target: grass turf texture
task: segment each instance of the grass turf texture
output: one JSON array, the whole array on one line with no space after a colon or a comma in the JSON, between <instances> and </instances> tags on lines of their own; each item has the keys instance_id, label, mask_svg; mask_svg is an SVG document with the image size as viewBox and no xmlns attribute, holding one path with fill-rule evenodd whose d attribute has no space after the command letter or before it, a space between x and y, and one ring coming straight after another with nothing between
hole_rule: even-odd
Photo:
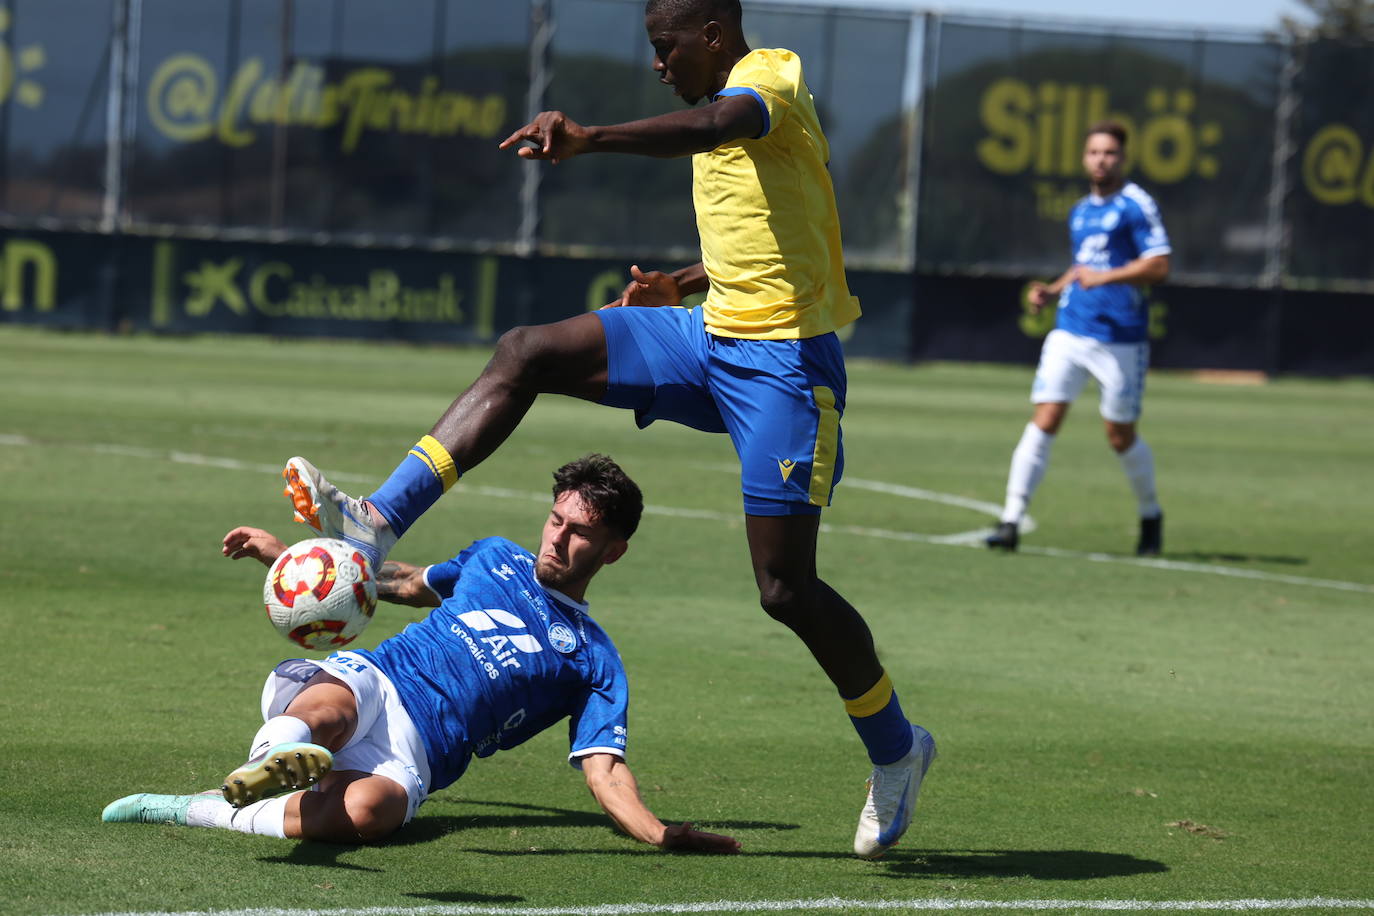
<instances>
[{"instance_id":1,"label":"grass turf texture","mask_svg":"<svg viewBox=\"0 0 1374 916\"><path fill-rule=\"evenodd\" d=\"M0 469L6 486L0 538L0 607L8 651L0 675L4 769L0 797L0 914L479 905L523 907L840 897L864 900L955 899L1208 900L1253 897L1374 898L1372 593L1060 556L1016 555L837 531L821 536L820 572L865 613L908 712L941 743L911 834L878 864L847 855L868 766L834 693L798 641L756 608L729 442L664 423L636 432L628 414L562 398L543 398L510 441L413 529L395 557L432 562L489 533L535 543L554 466L591 449L611 453L642 483L650 506L698 514L649 513L625 560L603 572L589 595L594 614L618 642L633 684L630 760L655 813L740 837L747 854L723 859L661 854L615 833L566 763L562 728L475 765L390 842L370 848L298 843L210 830L99 823L106 802L133 791L183 793L217 785L257 730L261 678L294 649L271 630L257 603L263 568L219 557L219 537L237 523L301 539L273 469L300 452L358 492L382 478L485 362L486 352L222 338L174 340L63 335L0 328ZM1374 386L1367 381L1286 380L1242 389L1153 374L1142 430L1156 451L1167 522L1164 559L1369 585ZM997 503L1026 407L1029 370L978 366L898 367L851 365L846 475ZM1133 502L1087 398L1067 422L1033 512L1040 526L1022 544L1127 555L1134 545ZM938 536L992 524L973 510L841 485L828 523ZM372 646L419 613L386 605L357 646Z\"/></svg>"}]
</instances>

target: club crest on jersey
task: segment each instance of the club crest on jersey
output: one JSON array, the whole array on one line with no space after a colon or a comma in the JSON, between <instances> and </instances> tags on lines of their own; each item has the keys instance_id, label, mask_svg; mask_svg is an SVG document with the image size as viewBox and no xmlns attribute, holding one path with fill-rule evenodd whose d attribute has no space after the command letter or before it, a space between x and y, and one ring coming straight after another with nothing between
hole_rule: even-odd
<instances>
[{"instance_id":1,"label":"club crest on jersey","mask_svg":"<svg viewBox=\"0 0 1374 916\"><path fill-rule=\"evenodd\" d=\"M555 623L548 629L549 644L557 651L564 654L572 653L577 647L577 638L573 631L563 623Z\"/></svg>"}]
</instances>

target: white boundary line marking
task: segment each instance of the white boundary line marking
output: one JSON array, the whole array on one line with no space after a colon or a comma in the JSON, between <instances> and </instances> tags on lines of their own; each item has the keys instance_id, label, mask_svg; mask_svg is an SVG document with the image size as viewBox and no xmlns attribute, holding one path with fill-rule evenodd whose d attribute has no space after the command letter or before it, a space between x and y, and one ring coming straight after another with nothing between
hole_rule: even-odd
<instances>
[{"instance_id":1,"label":"white boundary line marking","mask_svg":"<svg viewBox=\"0 0 1374 916\"><path fill-rule=\"evenodd\" d=\"M653 914L756 913L788 910L819 911L848 909L935 912L990 910L1042 911L1136 911L1159 912L1205 911L1242 912L1327 909L1332 910L1374 910L1374 899L1298 898L1249 898L1218 900L1087 900L1053 899L995 900L947 898L922 898L879 900L831 897L811 899L725 901L656 904L650 903L605 904L582 907L528 907L480 905L443 905L416 907L381 907L338 909L302 909L252 908L234 910L103 913L96 916L645 916Z\"/></svg>"},{"instance_id":2,"label":"white boundary line marking","mask_svg":"<svg viewBox=\"0 0 1374 916\"><path fill-rule=\"evenodd\" d=\"M1374 594L1374 585L1362 583L1307 577L1209 564L1022 545L1018 549L1021 553L1103 563L1112 563L1367 594ZM247 462L229 458L116 444L91 444L79 447L99 453L231 470L280 475L281 466ZM983 531L964 532L948 535L933 535L859 526L821 523L821 531L905 542L980 548ZM851 484L889 494L936 501L981 511L1000 512L1000 507L959 496L880 482L848 480ZM645 505L646 514L736 524L741 516L716 511ZM471 485L459 482L455 490L494 498L545 501L549 498L547 492L522 491L499 487ZM36 446L40 443L24 435L0 433L0 446ZM331 472L329 477L337 483L374 483L375 477L343 472Z\"/></svg>"}]
</instances>

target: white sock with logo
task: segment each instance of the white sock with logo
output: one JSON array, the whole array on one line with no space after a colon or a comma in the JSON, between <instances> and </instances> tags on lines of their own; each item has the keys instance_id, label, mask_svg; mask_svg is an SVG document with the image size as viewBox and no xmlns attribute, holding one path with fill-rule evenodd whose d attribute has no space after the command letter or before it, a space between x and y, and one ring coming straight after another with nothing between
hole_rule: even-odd
<instances>
[{"instance_id":1,"label":"white sock with logo","mask_svg":"<svg viewBox=\"0 0 1374 916\"><path fill-rule=\"evenodd\" d=\"M1157 500L1154 463L1152 450L1142 438L1137 437L1131 447L1117 454L1123 469L1137 498L1140 518L1155 518L1161 514L1161 509Z\"/></svg>"},{"instance_id":2,"label":"white sock with logo","mask_svg":"<svg viewBox=\"0 0 1374 916\"><path fill-rule=\"evenodd\" d=\"M1000 518L1002 522L1019 523L1025 514L1031 499L1043 477L1048 466L1051 450L1056 437L1030 422L1026 426L1012 456L1007 486L1006 501Z\"/></svg>"},{"instance_id":3,"label":"white sock with logo","mask_svg":"<svg viewBox=\"0 0 1374 916\"><path fill-rule=\"evenodd\" d=\"M269 719L258 731L251 744L247 760L251 762L262 758L274 746L285 743L312 743L311 730L303 720L292 716L282 715Z\"/></svg>"}]
</instances>

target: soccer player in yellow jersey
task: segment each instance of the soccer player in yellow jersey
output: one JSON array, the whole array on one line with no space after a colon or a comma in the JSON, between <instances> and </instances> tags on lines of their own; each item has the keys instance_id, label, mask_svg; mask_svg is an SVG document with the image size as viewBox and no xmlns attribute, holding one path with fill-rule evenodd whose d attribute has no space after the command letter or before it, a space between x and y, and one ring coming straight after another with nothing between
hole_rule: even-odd
<instances>
[{"instance_id":1,"label":"soccer player in yellow jersey","mask_svg":"<svg viewBox=\"0 0 1374 916\"><path fill-rule=\"evenodd\" d=\"M558 163L585 153L619 152L661 157L694 156L693 192L702 252L702 262L670 274L631 267L632 282L611 307L548 325L517 328L503 335L487 368L411 450L381 488L362 501L344 495L304 459L291 458L284 473L299 517L322 534L348 539L380 560L405 530L465 472L489 456L511 434L539 393L558 393L634 410L640 427L664 418L710 432L728 432L739 456L747 536L762 607L799 636L835 685L872 762L872 777L854 841L855 853L868 859L882 855L905 832L936 745L927 730L908 721L875 652L872 633L859 613L816 574L816 546L820 517L844 468L840 423L846 395L845 363L835 331L859 317L859 305L847 288L836 205L827 166L829 151L797 55L784 49L750 50L744 38L739 0L647 0L645 22L657 76L692 108L608 127L582 125L560 112L543 112L500 144L524 158ZM705 291L705 304L694 309L678 308L685 295Z\"/></svg>"}]
</instances>

